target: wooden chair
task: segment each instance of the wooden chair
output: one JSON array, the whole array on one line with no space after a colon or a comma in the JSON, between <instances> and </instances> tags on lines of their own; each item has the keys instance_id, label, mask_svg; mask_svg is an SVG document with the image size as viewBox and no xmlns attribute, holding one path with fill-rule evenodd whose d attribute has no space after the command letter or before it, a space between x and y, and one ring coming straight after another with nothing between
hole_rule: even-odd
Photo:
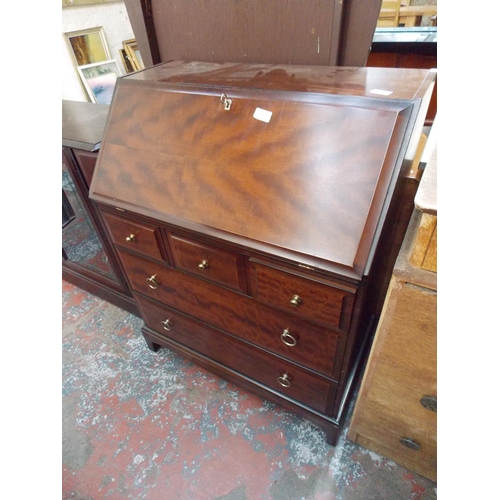
<instances>
[{"instance_id":1,"label":"wooden chair","mask_svg":"<svg viewBox=\"0 0 500 500\"><path fill-rule=\"evenodd\" d=\"M377 23L377 27L399 27L400 4L400 0L394 1L384 1L382 3L381 10L378 19Z\"/></svg>"}]
</instances>

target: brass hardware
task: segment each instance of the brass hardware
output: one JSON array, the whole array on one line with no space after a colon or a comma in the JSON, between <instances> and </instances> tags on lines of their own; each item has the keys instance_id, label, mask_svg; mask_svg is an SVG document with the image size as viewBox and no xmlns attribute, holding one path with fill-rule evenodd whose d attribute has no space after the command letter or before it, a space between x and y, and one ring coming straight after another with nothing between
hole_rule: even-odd
<instances>
[{"instance_id":1,"label":"brass hardware","mask_svg":"<svg viewBox=\"0 0 500 500\"><path fill-rule=\"evenodd\" d=\"M165 330L170 331L171 327L171 322L170 318L168 318L161 322L162 325Z\"/></svg>"},{"instance_id":2,"label":"brass hardware","mask_svg":"<svg viewBox=\"0 0 500 500\"><path fill-rule=\"evenodd\" d=\"M437 412L437 397L435 396L423 396L420 400L421 405L426 409L435 412Z\"/></svg>"},{"instance_id":3,"label":"brass hardware","mask_svg":"<svg viewBox=\"0 0 500 500\"><path fill-rule=\"evenodd\" d=\"M135 234L131 234L125 238L128 243L131 243L135 241L136 240L136 236Z\"/></svg>"},{"instance_id":4,"label":"brass hardware","mask_svg":"<svg viewBox=\"0 0 500 500\"><path fill-rule=\"evenodd\" d=\"M281 340L288 346L294 346L297 344L297 340L291 335L288 329L285 329L281 335Z\"/></svg>"},{"instance_id":5,"label":"brass hardware","mask_svg":"<svg viewBox=\"0 0 500 500\"><path fill-rule=\"evenodd\" d=\"M288 387L287 388L291 386L291 382L288 377L288 375L289 374L285 373L281 376L277 378L278 382L284 387Z\"/></svg>"},{"instance_id":6,"label":"brass hardware","mask_svg":"<svg viewBox=\"0 0 500 500\"><path fill-rule=\"evenodd\" d=\"M420 445L410 437L401 437L399 440L402 445L408 448L416 451L420 450Z\"/></svg>"},{"instance_id":7,"label":"brass hardware","mask_svg":"<svg viewBox=\"0 0 500 500\"><path fill-rule=\"evenodd\" d=\"M207 260L202 260L201 263L198 264L198 268L202 270L207 269L209 266L209 264Z\"/></svg>"},{"instance_id":8,"label":"brass hardware","mask_svg":"<svg viewBox=\"0 0 500 500\"><path fill-rule=\"evenodd\" d=\"M226 94L222 94L220 98L220 101L223 106L224 106L224 110L230 110L231 104L232 104L232 100L227 97Z\"/></svg>"},{"instance_id":9,"label":"brass hardware","mask_svg":"<svg viewBox=\"0 0 500 500\"><path fill-rule=\"evenodd\" d=\"M151 289L157 289L158 287L158 283L156 280L156 274L155 274L150 277L146 279L146 282Z\"/></svg>"},{"instance_id":10,"label":"brass hardware","mask_svg":"<svg viewBox=\"0 0 500 500\"><path fill-rule=\"evenodd\" d=\"M302 300L298 295L294 295L290 301L290 304L295 307L297 307L302 301Z\"/></svg>"}]
</instances>

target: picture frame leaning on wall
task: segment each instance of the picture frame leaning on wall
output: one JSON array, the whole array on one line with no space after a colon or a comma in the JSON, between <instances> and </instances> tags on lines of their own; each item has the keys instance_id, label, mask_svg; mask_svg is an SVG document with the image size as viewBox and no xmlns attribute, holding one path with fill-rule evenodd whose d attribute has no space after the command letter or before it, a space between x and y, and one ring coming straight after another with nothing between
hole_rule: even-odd
<instances>
[{"instance_id":1,"label":"picture frame leaning on wall","mask_svg":"<svg viewBox=\"0 0 500 500\"><path fill-rule=\"evenodd\" d=\"M122 76L115 60L107 60L101 62L84 65L77 68L83 84L92 102L102 104L110 104L117 78Z\"/></svg>"}]
</instances>

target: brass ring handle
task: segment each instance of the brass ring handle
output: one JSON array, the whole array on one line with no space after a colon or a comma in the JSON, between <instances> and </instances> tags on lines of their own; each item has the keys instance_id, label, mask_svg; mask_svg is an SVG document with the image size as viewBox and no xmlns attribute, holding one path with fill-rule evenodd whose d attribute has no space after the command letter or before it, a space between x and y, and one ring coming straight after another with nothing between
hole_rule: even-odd
<instances>
[{"instance_id":1,"label":"brass ring handle","mask_svg":"<svg viewBox=\"0 0 500 500\"><path fill-rule=\"evenodd\" d=\"M157 289L158 287L158 283L156 280L156 274L155 274L150 277L146 279L146 282L151 289Z\"/></svg>"},{"instance_id":2,"label":"brass ring handle","mask_svg":"<svg viewBox=\"0 0 500 500\"><path fill-rule=\"evenodd\" d=\"M294 295L290 301L290 304L295 307L297 307L302 301L302 300L298 295Z\"/></svg>"},{"instance_id":3,"label":"brass ring handle","mask_svg":"<svg viewBox=\"0 0 500 500\"><path fill-rule=\"evenodd\" d=\"M297 343L297 340L291 335L288 329L284 329L281 335L281 340L288 346L294 347Z\"/></svg>"},{"instance_id":4,"label":"brass ring handle","mask_svg":"<svg viewBox=\"0 0 500 500\"><path fill-rule=\"evenodd\" d=\"M168 318L161 322L162 325L165 330L170 331L171 327L171 322L170 318Z\"/></svg>"},{"instance_id":5,"label":"brass ring handle","mask_svg":"<svg viewBox=\"0 0 500 500\"><path fill-rule=\"evenodd\" d=\"M207 269L209 266L209 264L207 260L203 260L198 264L198 268L202 270Z\"/></svg>"},{"instance_id":6,"label":"brass ring handle","mask_svg":"<svg viewBox=\"0 0 500 500\"><path fill-rule=\"evenodd\" d=\"M289 374L285 373L277 379L280 385L287 388L291 386L291 382L288 377L288 375Z\"/></svg>"},{"instance_id":7,"label":"brass ring handle","mask_svg":"<svg viewBox=\"0 0 500 500\"><path fill-rule=\"evenodd\" d=\"M136 240L136 236L135 234L131 234L125 238L128 243L131 243L135 241Z\"/></svg>"}]
</instances>

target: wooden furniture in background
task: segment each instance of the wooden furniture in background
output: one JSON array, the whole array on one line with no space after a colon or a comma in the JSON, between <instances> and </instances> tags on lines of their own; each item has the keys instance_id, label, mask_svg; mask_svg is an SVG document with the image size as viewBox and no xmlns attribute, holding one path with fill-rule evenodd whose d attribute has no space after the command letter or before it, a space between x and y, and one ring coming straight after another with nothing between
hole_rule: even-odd
<instances>
[{"instance_id":1,"label":"wooden furniture in background","mask_svg":"<svg viewBox=\"0 0 500 500\"><path fill-rule=\"evenodd\" d=\"M410 5L406 6L402 6L400 10L399 17L399 24L406 27L411 27L420 26L422 22L422 17L429 17L433 18L433 25L436 26L437 24L437 5Z\"/></svg>"},{"instance_id":2,"label":"wooden furniture in background","mask_svg":"<svg viewBox=\"0 0 500 500\"><path fill-rule=\"evenodd\" d=\"M379 15L377 21L377 27L404 27L408 28L412 27L421 26L423 17L429 17L433 18L433 26L437 26L437 5L410 5L410 0L383 0Z\"/></svg>"},{"instance_id":3,"label":"wooden furniture in background","mask_svg":"<svg viewBox=\"0 0 500 500\"><path fill-rule=\"evenodd\" d=\"M62 176L63 192L62 277L67 281L105 300L138 315L138 311L113 247L107 237L100 214L96 211L95 203L88 198L88 192L94 171L109 109L108 105L62 100Z\"/></svg>"},{"instance_id":4,"label":"wooden furniture in background","mask_svg":"<svg viewBox=\"0 0 500 500\"><path fill-rule=\"evenodd\" d=\"M119 79L91 189L91 198L97 202L145 322L142 334L153 351L165 345L217 374L301 414L323 428L329 442L335 444L366 344L383 302L385 283L397 254L397 237L407 228L406 206L412 207L413 199L405 199L406 178L418 145L435 74L421 70L191 62L171 62Z\"/></svg>"},{"instance_id":5,"label":"wooden furniture in background","mask_svg":"<svg viewBox=\"0 0 500 500\"><path fill-rule=\"evenodd\" d=\"M436 262L437 248L437 209L435 188L437 164L435 149L426 168L415 201L416 207L395 267L382 314L361 386L348 433L348 438L432 480L437 481L437 270Z\"/></svg>"},{"instance_id":6,"label":"wooden furniture in background","mask_svg":"<svg viewBox=\"0 0 500 500\"><path fill-rule=\"evenodd\" d=\"M407 28L384 28L376 30L366 65L370 67L381 67L437 69L437 28ZM426 125L431 127L437 112L437 79L433 92L426 117Z\"/></svg>"},{"instance_id":7,"label":"wooden furniture in background","mask_svg":"<svg viewBox=\"0 0 500 500\"><path fill-rule=\"evenodd\" d=\"M390 1L383 0L379 16L377 22L377 27L395 27L399 26L400 8L401 7L400 0Z\"/></svg>"},{"instance_id":8,"label":"wooden furniture in background","mask_svg":"<svg viewBox=\"0 0 500 500\"><path fill-rule=\"evenodd\" d=\"M125 0L131 24L146 67L173 60L220 62L361 66L365 65L380 9L381 1L351 0L347 2L340 0L269 0L265 2L256 2L252 0L229 0L221 4L206 0Z\"/></svg>"}]
</instances>

